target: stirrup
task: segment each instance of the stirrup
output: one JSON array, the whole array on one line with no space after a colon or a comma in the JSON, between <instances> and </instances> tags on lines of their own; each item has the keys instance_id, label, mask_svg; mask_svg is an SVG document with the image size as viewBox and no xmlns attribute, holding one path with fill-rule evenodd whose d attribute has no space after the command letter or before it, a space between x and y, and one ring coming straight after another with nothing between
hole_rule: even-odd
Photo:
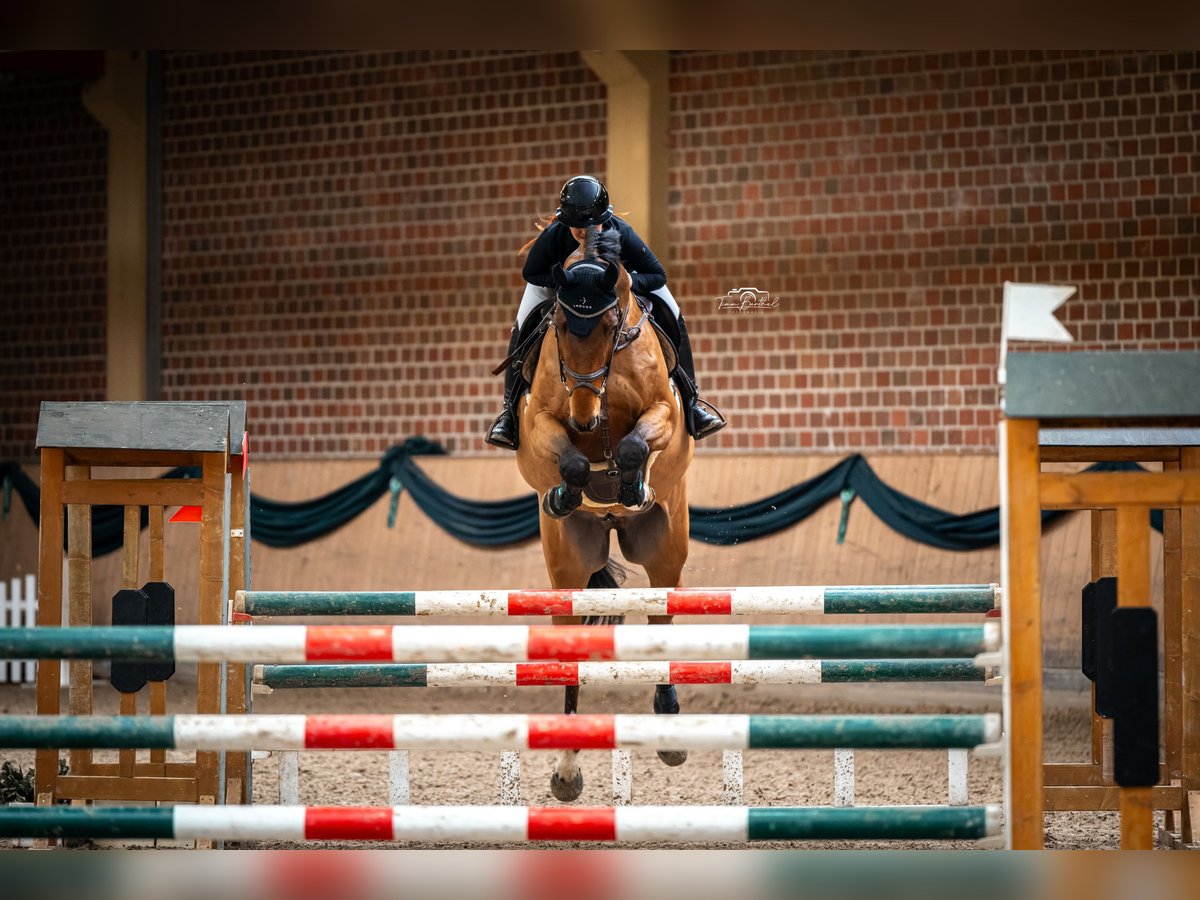
<instances>
[{"instance_id":1,"label":"stirrup","mask_svg":"<svg viewBox=\"0 0 1200 900\"><path fill-rule=\"evenodd\" d=\"M690 419L692 421L695 440L700 440L719 431L727 425L726 419L715 407L703 399L697 397L693 399ZM707 421L702 424L696 412L703 413Z\"/></svg>"},{"instance_id":2,"label":"stirrup","mask_svg":"<svg viewBox=\"0 0 1200 900\"><path fill-rule=\"evenodd\" d=\"M519 425L516 415L507 404L494 421L484 441L493 446L516 451L519 445ZM501 427L507 423L507 428Z\"/></svg>"}]
</instances>

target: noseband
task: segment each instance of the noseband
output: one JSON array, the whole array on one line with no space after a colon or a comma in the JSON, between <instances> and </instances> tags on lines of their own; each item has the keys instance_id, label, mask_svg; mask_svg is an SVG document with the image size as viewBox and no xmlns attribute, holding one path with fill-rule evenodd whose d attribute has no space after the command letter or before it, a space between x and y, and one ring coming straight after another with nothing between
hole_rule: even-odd
<instances>
[{"instance_id":1,"label":"noseband","mask_svg":"<svg viewBox=\"0 0 1200 900\"><path fill-rule=\"evenodd\" d=\"M601 368L589 373L580 373L569 367L565 362L562 355L562 333L555 323L557 352L561 381L569 397L578 389L583 388L591 391L601 398L605 397L607 382L615 353L630 342L631 338L622 345L623 328L627 315L627 310L622 308L614 300L614 304L620 311L620 319L613 333L613 340L609 350L607 361ZM601 378L601 384L597 388L592 382ZM568 382L568 376L576 382L573 388ZM607 312L607 307L594 315L601 315ZM562 301L558 300L558 306L563 307Z\"/></svg>"}]
</instances>

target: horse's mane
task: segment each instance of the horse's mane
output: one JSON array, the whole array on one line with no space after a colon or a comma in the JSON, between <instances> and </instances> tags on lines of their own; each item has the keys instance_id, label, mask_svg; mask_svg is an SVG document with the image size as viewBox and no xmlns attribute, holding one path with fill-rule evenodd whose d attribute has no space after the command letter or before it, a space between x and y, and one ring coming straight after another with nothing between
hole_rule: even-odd
<instances>
[{"instance_id":1,"label":"horse's mane","mask_svg":"<svg viewBox=\"0 0 1200 900\"><path fill-rule=\"evenodd\" d=\"M599 257L607 262L614 262L620 259L620 238L616 230L599 232L601 237ZM533 223L538 235L526 242L517 252L518 257L524 257L536 241L542 231L558 219L552 214L538 219ZM590 257L585 246L585 258L597 258L594 252ZM615 251L609 249L610 245L615 247Z\"/></svg>"},{"instance_id":2,"label":"horse's mane","mask_svg":"<svg viewBox=\"0 0 1200 900\"><path fill-rule=\"evenodd\" d=\"M612 230L595 230L589 231L583 247L583 259L599 259L609 264L619 264L621 245L619 233L614 229Z\"/></svg>"}]
</instances>

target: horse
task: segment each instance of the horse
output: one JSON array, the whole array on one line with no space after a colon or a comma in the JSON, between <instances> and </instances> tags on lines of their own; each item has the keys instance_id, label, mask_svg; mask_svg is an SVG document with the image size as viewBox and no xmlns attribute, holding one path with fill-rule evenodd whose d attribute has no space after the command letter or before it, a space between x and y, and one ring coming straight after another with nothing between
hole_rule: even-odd
<instances>
[{"instance_id":1,"label":"horse","mask_svg":"<svg viewBox=\"0 0 1200 900\"><path fill-rule=\"evenodd\" d=\"M686 477L695 444L687 429L680 397L671 379L675 361L670 340L661 340L645 303L632 295L630 275L621 264L619 235L592 230L577 252L552 271L558 295L545 314L545 338L525 363L530 388L519 416L520 438L516 461L523 478L538 493L541 541L551 586L556 589L616 587L620 566L609 557L611 533L615 532L625 560L644 567L652 587L679 587L688 552L689 526ZM584 787L575 749L561 755L551 779L551 792L562 802L576 800ZM679 713L674 685L656 685L653 708L656 713ZM557 617L554 624L608 624L622 621L624 617ZM578 685L566 687L564 710L569 715L578 711ZM687 751L659 751L660 760L673 767L686 761ZM670 624L672 616L650 616L650 624Z\"/></svg>"}]
</instances>

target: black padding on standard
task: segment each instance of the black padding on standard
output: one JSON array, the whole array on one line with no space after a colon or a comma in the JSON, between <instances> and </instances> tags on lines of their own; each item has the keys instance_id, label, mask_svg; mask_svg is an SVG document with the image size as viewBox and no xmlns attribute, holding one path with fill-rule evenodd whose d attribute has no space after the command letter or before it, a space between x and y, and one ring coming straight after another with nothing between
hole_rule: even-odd
<instances>
[{"instance_id":1,"label":"black padding on standard","mask_svg":"<svg viewBox=\"0 0 1200 900\"><path fill-rule=\"evenodd\" d=\"M1117 606L1117 578L1107 577L1096 581L1094 591L1096 638L1096 675L1095 710L1098 715L1108 718L1115 716L1115 705L1113 694L1120 669L1120 662L1111 651L1113 624L1111 613Z\"/></svg>"},{"instance_id":2,"label":"black padding on standard","mask_svg":"<svg viewBox=\"0 0 1200 900\"><path fill-rule=\"evenodd\" d=\"M148 596L140 589L121 589L113 596L112 621L113 626L143 626L147 624ZM147 681L147 666L146 662L113 660L111 664L110 682L117 691L124 693L135 693L143 688Z\"/></svg>"},{"instance_id":3,"label":"black padding on standard","mask_svg":"<svg viewBox=\"0 0 1200 900\"><path fill-rule=\"evenodd\" d=\"M1120 676L1110 695L1115 705L1113 736L1114 781L1122 787L1148 787L1158 783L1159 769L1159 706L1157 638L1157 614L1151 607L1123 607L1110 614L1112 642L1111 646Z\"/></svg>"},{"instance_id":4,"label":"black padding on standard","mask_svg":"<svg viewBox=\"0 0 1200 900\"><path fill-rule=\"evenodd\" d=\"M1096 681L1097 658L1095 604L1095 582L1090 582L1082 588L1081 597L1081 672L1092 682Z\"/></svg>"},{"instance_id":5,"label":"black padding on standard","mask_svg":"<svg viewBox=\"0 0 1200 900\"><path fill-rule=\"evenodd\" d=\"M175 626L175 596L173 586L165 582L147 582L141 589L148 599L146 621L146 625ZM175 661L146 662L146 677L148 681L167 681L175 672Z\"/></svg>"}]
</instances>

